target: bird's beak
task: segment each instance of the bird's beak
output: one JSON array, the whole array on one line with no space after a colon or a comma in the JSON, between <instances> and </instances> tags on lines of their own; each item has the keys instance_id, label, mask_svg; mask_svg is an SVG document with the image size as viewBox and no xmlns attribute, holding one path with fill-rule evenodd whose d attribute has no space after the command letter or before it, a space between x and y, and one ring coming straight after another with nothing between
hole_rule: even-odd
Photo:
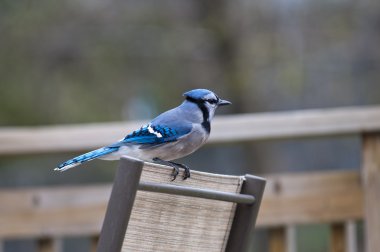
<instances>
[{"instance_id":1,"label":"bird's beak","mask_svg":"<svg viewBox=\"0 0 380 252\"><path fill-rule=\"evenodd\" d=\"M227 105L233 104L232 103L226 100L224 100L220 99L218 103L218 106L222 106Z\"/></svg>"}]
</instances>

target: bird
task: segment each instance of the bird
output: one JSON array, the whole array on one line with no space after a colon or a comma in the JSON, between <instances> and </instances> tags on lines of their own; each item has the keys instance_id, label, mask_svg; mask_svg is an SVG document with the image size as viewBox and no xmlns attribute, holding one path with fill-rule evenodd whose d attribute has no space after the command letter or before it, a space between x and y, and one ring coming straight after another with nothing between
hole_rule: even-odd
<instances>
[{"instance_id":1,"label":"bird","mask_svg":"<svg viewBox=\"0 0 380 252\"><path fill-rule=\"evenodd\" d=\"M114 143L81 155L66 161L58 165L54 170L57 171L65 171L84 163L95 159L110 160L118 160L123 156L128 156L145 161L169 166L173 168L172 177L174 181L179 173L179 168L184 168L183 179L190 178L190 171L189 167L183 164L172 161L191 154L205 144L209 137L211 130L211 122L218 107L232 104L231 102L221 99L212 91L205 89L193 89L183 94L185 99L180 105L161 114L147 124L129 134L122 139Z\"/></svg>"}]
</instances>

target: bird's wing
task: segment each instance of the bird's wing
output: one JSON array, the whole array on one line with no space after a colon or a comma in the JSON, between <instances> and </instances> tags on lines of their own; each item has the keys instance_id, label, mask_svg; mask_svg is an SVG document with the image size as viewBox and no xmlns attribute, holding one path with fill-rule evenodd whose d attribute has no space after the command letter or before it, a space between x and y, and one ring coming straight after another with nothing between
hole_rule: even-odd
<instances>
[{"instance_id":1,"label":"bird's wing","mask_svg":"<svg viewBox=\"0 0 380 252\"><path fill-rule=\"evenodd\" d=\"M153 124L148 124L135 131L128 135L122 140L111 146L119 146L131 144L135 144L142 145L147 147L151 147L165 143L175 141L191 132L192 126L191 124L184 124L180 126L168 125L167 123L166 125L151 123Z\"/></svg>"}]
</instances>

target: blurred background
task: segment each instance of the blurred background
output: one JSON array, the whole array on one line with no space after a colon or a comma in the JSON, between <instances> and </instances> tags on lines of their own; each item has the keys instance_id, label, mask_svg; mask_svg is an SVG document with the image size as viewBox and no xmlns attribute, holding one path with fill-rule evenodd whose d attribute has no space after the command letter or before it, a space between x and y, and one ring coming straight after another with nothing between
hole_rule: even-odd
<instances>
[{"instance_id":1,"label":"blurred background","mask_svg":"<svg viewBox=\"0 0 380 252\"><path fill-rule=\"evenodd\" d=\"M234 105L219 109L218 115L380 104L380 2L345 0L313 1L303 0L237 0L233 1L197 0L166 0L110 1L88 0L67 1L45 0L36 1L26 0L15 1L0 0L0 127L54 125L117 121L148 120L183 101L182 93L195 88L206 88L215 91L219 96L231 101ZM209 145L182 161L194 169L227 174L240 174L249 173L261 175L280 172L352 169L360 167L360 138L355 136L325 139L273 141ZM0 188L8 188L103 183L112 181L117 162L94 161L64 174L53 173L52 169L59 163L77 154L72 153L13 156L0 156ZM321 225L297 227L299 251L327 251L327 228ZM34 251L29 240L6 241L5 251ZM67 239L66 251L80 251L85 242L77 239ZM264 241L267 233L259 230L256 237ZM257 251L267 251L264 243Z\"/></svg>"}]
</instances>

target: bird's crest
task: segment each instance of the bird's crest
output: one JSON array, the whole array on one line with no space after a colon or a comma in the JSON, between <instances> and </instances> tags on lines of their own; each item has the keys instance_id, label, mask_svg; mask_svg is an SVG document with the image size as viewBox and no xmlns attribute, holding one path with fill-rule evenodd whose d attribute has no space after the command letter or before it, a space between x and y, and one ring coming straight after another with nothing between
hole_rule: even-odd
<instances>
[{"instance_id":1,"label":"bird's crest","mask_svg":"<svg viewBox=\"0 0 380 252\"><path fill-rule=\"evenodd\" d=\"M212 98L217 98L217 97L212 91L205 89L193 89L195 90L191 90L183 94L186 98L188 98L196 100L204 100Z\"/></svg>"}]
</instances>

